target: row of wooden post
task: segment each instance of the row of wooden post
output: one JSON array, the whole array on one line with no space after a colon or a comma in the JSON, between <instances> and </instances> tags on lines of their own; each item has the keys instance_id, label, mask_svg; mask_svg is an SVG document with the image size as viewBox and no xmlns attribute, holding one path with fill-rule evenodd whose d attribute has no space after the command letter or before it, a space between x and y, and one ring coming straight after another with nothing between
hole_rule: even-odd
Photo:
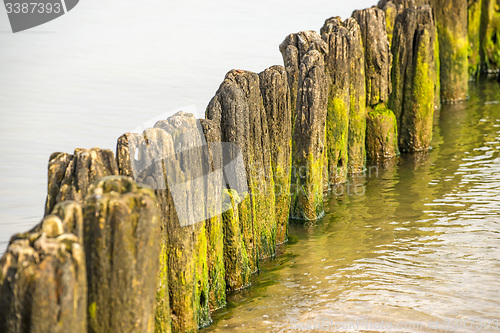
<instances>
[{"instance_id":1,"label":"row of wooden post","mask_svg":"<svg viewBox=\"0 0 500 333\"><path fill-rule=\"evenodd\" d=\"M367 160L378 161L406 153L428 150L431 144L433 112L443 102L456 102L467 98L467 82L472 72L498 70L498 41L491 40L499 24L498 12L492 0L383 0L375 7L356 11L346 21L334 16L326 20L320 32L308 31L290 34L280 46L285 66L273 66L258 74L242 70L230 70L206 109L206 119L198 120L192 115L180 112L141 133L126 133L118 139L116 153L101 149L77 149L73 154L55 153L50 158L45 216L40 224L28 232L14 235L0 263L0 332L193 332L211 323L211 312L225 306L227 294L250 286L252 274L259 271L259 260L275 257L277 245L286 242L289 219L316 220L322 216L324 196L332 186L347 181L349 174L363 172ZM237 149L226 152L220 143L228 143ZM225 171L227 165L234 167L232 176ZM477 50L481 55L478 59L473 53ZM225 189L229 182L235 187Z\"/></svg>"}]
</instances>

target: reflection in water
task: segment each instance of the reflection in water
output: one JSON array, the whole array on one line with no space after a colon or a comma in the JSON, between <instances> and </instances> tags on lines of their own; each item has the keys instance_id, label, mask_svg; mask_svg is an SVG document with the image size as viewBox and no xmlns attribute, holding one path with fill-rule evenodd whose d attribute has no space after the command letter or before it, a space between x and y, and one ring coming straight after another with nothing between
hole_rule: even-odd
<instances>
[{"instance_id":1,"label":"reflection in water","mask_svg":"<svg viewBox=\"0 0 500 333\"><path fill-rule=\"evenodd\" d=\"M500 90L495 82L483 82L471 88L471 99L466 103L446 106L436 114L433 147L429 152L403 156L380 166L364 177L356 177L333 193L326 208L327 215L317 223L291 226L291 240L278 259L262 263L262 273L254 278L254 287L229 297L229 306L214 315L215 323L205 331L214 332L238 328L242 331L293 331L300 328L309 331L333 331L464 332L471 331L472 320L483 320L474 324L480 332L496 331L500 301L500 107ZM351 326L333 326L350 322ZM334 325L320 327L320 323Z\"/></svg>"}]
</instances>

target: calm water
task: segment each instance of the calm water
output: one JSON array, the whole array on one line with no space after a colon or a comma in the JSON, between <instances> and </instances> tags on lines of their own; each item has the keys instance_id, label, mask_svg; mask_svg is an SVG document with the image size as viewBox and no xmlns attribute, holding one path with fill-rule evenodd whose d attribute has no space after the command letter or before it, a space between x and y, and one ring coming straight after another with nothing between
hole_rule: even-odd
<instances>
[{"instance_id":1,"label":"calm water","mask_svg":"<svg viewBox=\"0 0 500 333\"><path fill-rule=\"evenodd\" d=\"M291 243L282 249L283 254L275 260L264 263L261 275L255 278L253 287L230 297L229 307L215 314L215 324L205 332L216 332L237 329L242 332L291 332L298 328L321 332L334 327L329 331L466 332L500 332L500 285L500 88L496 82L486 82L471 90L471 99L467 103L444 107L435 118L433 148L429 153L404 156L362 177L352 180L349 185L339 188L329 201L326 216L318 222L304 226L294 225L291 230ZM470 329L473 320L483 320L483 329ZM320 323L327 324L323 330L309 328ZM389 323L395 327L402 327L391 331Z\"/></svg>"},{"instance_id":2,"label":"calm water","mask_svg":"<svg viewBox=\"0 0 500 333\"><path fill-rule=\"evenodd\" d=\"M186 106L195 106L198 116L203 116L206 106L222 81L226 72L235 67L259 72L268 67L283 62L278 47L287 34L303 30L319 30L327 17L334 16L348 17L354 9L370 7L377 0L354 0L347 3L325 0L311 2L267 0L243 1L217 0L156 1L152 0L134 1L84 0L76 8L59 19L26 32L11 34L5 9L0 5L0 184L0 254L4 250L12 233L24 231L40 221L45 201L48 157L55 151L72 152L76 147L91 148L95 146L115 150L116 140L120 135L161 114L173 114Z\"/></svg>"}]
</instances>

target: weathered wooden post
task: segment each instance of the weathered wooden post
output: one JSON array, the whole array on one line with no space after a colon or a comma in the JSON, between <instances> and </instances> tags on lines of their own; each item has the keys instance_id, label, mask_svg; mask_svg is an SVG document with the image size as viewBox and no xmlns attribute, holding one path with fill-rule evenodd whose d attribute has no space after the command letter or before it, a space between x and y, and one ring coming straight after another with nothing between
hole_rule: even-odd
<instances>
[{"instance_id":1,"label":"weathered wooden post","mask_svg":"<svg viewBox=\"0 0 500 333\"><path fill-rule=\"evenodd\" d=\"M240 70L233 70L226 74L225 79L208 105L206 112L206 117L221 125L222 141L234 144L240 148L244 159L247 175L241 175L234 180L244 187L248 183L249 196L245 197L239 207L239 216L248 253L250 258L252 271L258 271L258 259L274 256L276 252L276 237L277 227L275 213L275 194L274 181L272 173L269 132L266 113L264 106L260 89L259 77L256 73Z\"/></svg>"},{"instance_id":2,"label":"weathered wooden post","mask_svg":"<svg viewBox=\"0 0 500 333\"><path fill-rule=\"evenodd\" d=\"M348 145L348 169L350 173L359 173L364 171L366 160L365 140L367 115L366 100L365 63L364 50L362 41L360 28L356 20L351 17L344 21L344 25L348 31L348 39L350 58L350 101L349 122Z\"/></svg>"},{"instance_id":3,"label":"weathered wooden post","mask_svg":"<svg viewBox=\"0 0 500 333\"><path fill-rule=\"evenodd\" d=\"M225 196L222 216L224 227L224 249L225 277L226 285L228 291L234 291L249 287L251 274L250 261L246 249L243 237L241 233L241 226L239 221L238 206L239 199L237 191L233 190L226 190L224 193Z\"/></svg>"},{"instance_id":4,"label":"weathered wooden post","mask_svg":"<svg viewBox=\"0 0 500 333\"><path fill-rule=\"evenodd\" d=\"M171 331L172 323L172 315L170 305L168 260L168 236L166 235L165 218L167 209L166 195L166 191L162 185L164 184L163 165L152 161L153 155L152 149L157 148L152 139L151 131L145 132L150 134L150 138L147 142L142 135L134 133L127 133L118 138L117 145L116 159L120 175L130 177L141 183L143 182L148 183L150 187L156 188L155 193L160 211L161 215L161 232L159 262L160 266L158 276L156 296L155 331L164 333ZM134 172L146 167L147 165L150 173L146 172L140 174L135 177ZM156 157L162 153L156 151Z\"/></svg>"},{"instance_id":5,"label":"weathered wooden post","mask_svg":"<svg viewBox=\"0 0 500 333\"><path fill-rule=\"evenodd\" d=\"M48 332L61 333L66 332L87 333L87 283L84 251L79 239L75 234L65 232L68 230L78 230L82 223L81 209L78 204L67 204L63 206L59 206L55 215L47 215L42 222L30 232L14 235L11 240L6 252L0 261L0 331L7 333L36 332Z\"/></svg>"},{"instance_id":6,"label":"weathered wooden post","mask_svg":"<svg viewBox=\"0 0 500 333\"><path fill-rule=\"evenodd\" d=\"M430 146L432 135L432 127L435 97L437 82L435 51L436 30L431 8L426 6L408 8L398 15L394 30L393 45L392 49L394 60L392 71L393 90L390 99L389 107L394 111L398 122L399 147L402 152L411 152L427 150Z\"/></svg>"},{"instance_id":7,"label":"weathered wooden post","mask_svg":"<svg viewBox=\"0 0 500 333\"><path fill-rule=\"evenodd\" d=\"M351 58L348 39L348 31L343 25L342 21L338 16L327 20L321 30L322 37L328 46L328 51L325 55L325 69L327 74L328 84L328 99L326 129L326 139L327 179L324 180L330 184L336 184L343 183L347 180L348 154L348 138L349 122L350 100L350 64Z\"/></svg>"},{"instance_id":8,"label":"weathered wooden post","mask_svg":"<svg viewBox=\"0 0 500 333\"><path fill-rule=\"evenodd\" d=\"M441 90L441 100L446 103L450 103L465 100L467 96L468 78L468 53L467 30L467 1L461 0L430 0L435 14L439 43L440 78Z\"/></svg>"},{"instance_id":9,"label":"weathered wooden post","mask_svg":"<svg viewBox=\"0 0 500 333\"><path fill-rule=\"evenodd\" d=\"M220 135L217 125L209 121L199 122L193 115L181 112L167 119L157 122L154 128L146 129L142 135L127 134L118 140L117 154L120 173L133 175L140 184L145 184L155 189L161 213L162 235L161 272L168 272L159 277L162 285L158 287L158 304L162 306L156 315L157 325L166 326L171 317L172 331L194 331L211 323L210 308L214 309L225 305L225 291L224 280L222 226L219 215L220 211L220 200L212 197L223 194L214 187L221 187L222 176L210 177L212 172L222 167L221 153L216 151L220 146ZM168 293L163 292L168 285ZM205 136L210 143L206 144Z\"/></svg>"},{"instance_id":10,"label":"weathered wooden post","mask_svg":"<svg viewBox=\"0 0 500 333\"><path fill-rule=\"evenodd\" d=\"M102 179L90 187L83 209L84 215L84 243L87 261L88 299L88 318L89 332L155 332L155 312L157 279L159 267L160 233L160 216L153 190L139 188L131 178L120 176L110 176Z\"/></svg>"},{"instance_id":11,"label":"weathered wooden post","mask_svg":"<svg viewBox=\"0 0 500 333\"><path fill-rule=\"evenodd\" d=\"M297 114L294 128L293 139L294 144L292 156L293 160L291 196L291 217L304 220L316 220L324 214L323 205L324 170L326 157L325 152L325 129L327 113L328 93L328 83L322 54L316 50L311 50L303 57L300 67L297 101Z\"/></svg>"},{"instance_id":12,"label":"weathered wooden post","mask_svg":"<svg viewBox=\"0 0 500 333\"><path fill-rule=\"evenodd\" d=\"M322 54L326 54L328 51L328 45L324 42L319 34L315 31L301 31L301 32L288 35L279 47L281 53L284 61L284 67L287 73L290 90L291 99L292 121L292 129L295 124L296 108L299 78L300 72L300 65L305 54L310 50L317 50Z\"/></svg>"},{"instance_id":13,"label":"weathered wooden post","mask_svg":"<svg viewBox=\"0 0 500 333\"><path fill-rule=\"evenodd\" d=\"M398 7L393 1L385 0L381 0L378 4L378 8L382 9L385 13L386 19L386 31L390 47L392 44L393 33L395 22L396 16L397 16L399 12Z\"/></svg>"},{"instance_id":14,"label":"weathered wooden post","mask_svg":"<svg viewBox=\"0 0 500 333\"><path fill-rule=\"evenodd\" d=\"M118 169L112 151L98 148L91 149L75 149L74 154L60 153L53 153L49 159L48 174L48 192L46 201L45 214L49 214L57 203L66 200L74 200L80 203L83 203L89 187L92 183L105 176L118 175Z\"/></svg>"},{"instance_id":15,"label":"weathered wooden post","mask_svg":"<svg viewBox=\"0 0 500 333\"><path fill-rule=\"evenodd\" d=\"M365 58L359 25L355 19L350 18L343 22L338 16L326 20L321 30L322 37L329 46L328 52L325 56L326 70L330 79L330 86L327 122L327 150L329 181L333 183L340 183L346 181L348 173L358 173L363 171L366 159L365 146L366 120L366 94L365 71Z\"/></svg>"},{"instance_id":16,"label":"weathered wooden post","mask_svg":"<svg viewBox=\"0 0 500 333\"><path fill-rule=\"evenodd\" d=\"M328 53L328 45L315 31L305 31L288 35L280 45L280 50L282 54L288 76L292 99L292 122L292 165L290 217L297 219L314 220L323 215L323 189L328 183L326 151L326 123L329 83L325 70L324 56Z\"/></svg>"},{"instance_id":17,"label":"weathered wooden post","mask_svg":"<svg viewBox=\"0 0 500 333\"><path fill-rule=\"evenodd\" d=\"M287 238L288 222L289 218L290 202L291 163L292 137L292 124L290 90L288 84L286 70L281 66L272 66L259 74L260 87L263 99L263 104L266 112L269 131L271 161L275 187L275 209L277 229L276 236L276 243L280 244L285 242Z\"/></svg>"},{"instance_id":18,"label":"weathered wooden post","mask_svg":"<svg viewBox=\"0 0 500 333\"><path fill-rule=\"evenodd\" d=\"M366 141L367 159L374 161L394 157L399 155L398 144L397 121L393 112L386 108L384 104L380 104L368 112L367 120Z\"/></svg>"},{"instance_id":19,"label":"weathered wooden post","mask_svg":"<svg viewBox=\"0 0 500 333\"><path fill-rule=\"evenodd\" d=\"M207 260L209 283L209 303L211 311L224 307L226 303L226 290L224 256L224 224L221 216L223 199L222 197L223 171L223 158L224 148L221 142L221 134L220 127L215 122L205 119L200 120L206 142L207 163L203 165L206 167L203 174L207 175L207 193L212 199L207 201L207 216L211 217L206 220L207 242L208 242L207 253Z\"/></svg>"},{"instance_id":20,"label":"weathered wooden post","mask_svg":"<svg viewBox=\"0 0 500 333\"><path fill-rule=\"evenodd\" d=\"M194 295L194 304L195 317L198 327L208 326L211 322L209 310L209 283L207 259L207 243L206 220L207 199L206 180L208 169L208 163L206 142L200 122L191 114L180 111L167 119L159 121L155 124L155 128L165 131L166 135L170 135L173 141L173 153L163 156L165 177L165 182L174 205L170 210L175 212L176 218L170 218L167 232L170 238L174 229L182 229L178 235L171 238L170 243L175 244L186 241L175 238L180 235L190 233L190 237L187 241L191 241L193 258L185 258L181 261L188 263L191 259L194 267L193 277ZM185 287L189 287L189 280L182 280L182 266L172 265L171 274L177 276L179 280L172 282L170 288L175 288L184 281ZM178 260L172 258L172 251L169 256L169 260ZM176 298L184 296L177 294Z\"/></svg>"},{"instance_id":21,"label":"weathered wooden post","mask_svg":"<svg viewBox=\"0 0 500 333\"><path fill-rule=\"evenodd\" d=\"M366 9L353 11L352 16L359 24L365 52L365 66L367 101L367 105L371 107L381 103L387 103L391 89L391 83L390 70L392 62L392 55L389 48L389 41L387 36L385 14L381 9L374 7Z\"/></svg>"},{"instance_id":22,"label":"weathered wooden post","mask_svg":"<svg viewBox=\"0 0 500 333\"><path fill-rule=\"evenodd\" d=\"M468 71L470 79L474 79L478 77L481 71L481 25L481 19L483 0L467 0L468 10L468 20L467 24L468 28Z\"/></svg>"},{"instance_id":23,"label":"weathered wooden post","mask_svg":"<svg viewBox=\"0 0 500 333\"><path fill-rule=\"evenodd\" d=\"M483 61L484 72L493 73L500 71L500 0L482 0L481 27L481 33L482 37L481 45L483 57Z\"/></svg>"}]
</instances>

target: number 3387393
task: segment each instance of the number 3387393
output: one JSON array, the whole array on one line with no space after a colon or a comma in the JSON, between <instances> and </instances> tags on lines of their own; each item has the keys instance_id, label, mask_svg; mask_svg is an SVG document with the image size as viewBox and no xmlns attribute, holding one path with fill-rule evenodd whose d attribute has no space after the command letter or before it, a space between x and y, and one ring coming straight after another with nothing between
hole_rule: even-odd
<instances>
[{"instance_id":1,"label":"number 3387393","mask_svg":"<svg viewBox=\"0 0 500 333\"><path fill-rule=\"evenodd\" d=\"M29 13L34 14L38 13L39 14L49 14L53 13L57 14L61 13L62 8L60 3L6 3L5 6L8 14L14 13L15 14L27 14Z\"/></svg>"}]
</instances>

